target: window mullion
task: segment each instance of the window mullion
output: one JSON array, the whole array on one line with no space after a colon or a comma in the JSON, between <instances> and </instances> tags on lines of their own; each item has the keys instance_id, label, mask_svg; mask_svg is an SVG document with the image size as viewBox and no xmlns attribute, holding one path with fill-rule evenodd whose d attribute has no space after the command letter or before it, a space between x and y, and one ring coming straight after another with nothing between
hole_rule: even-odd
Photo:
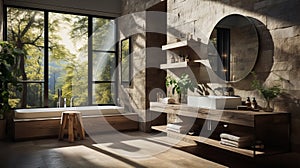
<instances>
[{"instance_id":1,"label":"window mullion","mask_svg":"<svg viewBox=\"0 0 300 168\"><path fill-rule=\"evenodd\" d=\"M89 16L88 19L88 104L91 105L92 105L93 101L93 86L92 88L93 82L92 83L93 78L93 46L93 40L92 36L93 32L93 20L91 16Z\"/></svg>"},{"instance_id":2,"label":"window mullion","mask_svg":"<svg viewBox=\"0 0 300 168\"><path fill-rule=\"evenodd\" d=\"M50 106L48 104L49 97L48 99L49 93L49 65L49 50L48 52L49 44L49 29L48 31L49 23L49 13L48 11L44 11L44 106L46 107Z\"/></svg>"}]
</instances>

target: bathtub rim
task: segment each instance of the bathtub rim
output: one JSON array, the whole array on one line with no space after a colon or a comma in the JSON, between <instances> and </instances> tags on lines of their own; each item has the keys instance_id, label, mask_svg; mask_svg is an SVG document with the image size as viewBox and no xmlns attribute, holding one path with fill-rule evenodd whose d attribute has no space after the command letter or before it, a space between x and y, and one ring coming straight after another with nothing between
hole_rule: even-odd
<instances>
[{"instance_id":1,"label":"bathtub rim","mask_svg":"<svg viewBox=\"0 0 300 168\"><path fill-rule=\"evenodd\" d=\"M60 117L62 112L67 111L78 111L82 113L82 116L86 116L103 115L113 115L126 113L124 109L124 107L118 106L81 106L77 107L57 108L41 108L21 109L15 109L14 112L14 118L17 119L27 119L46 118L51 118Z\"/></svg>"}]
</instances>

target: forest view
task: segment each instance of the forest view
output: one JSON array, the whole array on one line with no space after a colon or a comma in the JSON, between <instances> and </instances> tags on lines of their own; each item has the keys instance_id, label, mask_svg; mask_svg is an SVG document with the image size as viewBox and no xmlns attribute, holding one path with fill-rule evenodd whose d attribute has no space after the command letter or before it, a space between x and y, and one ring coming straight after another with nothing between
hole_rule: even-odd
<instances>
[{"instance_id":1,"label":"forest view","mask_svg":"<svg viewBox=\"0 0 300 168\"><path fill-rule=\"evenodd\" d=\"M18 57L18 64L14 67L19 69L19 80L22 85L22 91L20 92L12 89L13 96L11 97L10 102L14 107L31 108L29 107L43 107L47 103L49 107L56 107L58 99L57 90L62 89L62 97L67 99L67 105L69 105L71 97L75 97L74 102L76 106L95 104L113 104L113 97L115 94L114 86L115 81L114 72L116 65L116 51L113 43L106 46L107 36L114 39L114 26L106 26L112 21L108 19L93 17L92 26L93 27L92 56L90 61L88 55L89 48L88 43L89 37L88 20L90 16L74 15L48 12L46 16L44 11L7 7L7 40L20 49L24 50L25 54ZM46 103L44 98L46 88L48 93L48 102ZM43 55L45 50L48 50L48 56ZM93 73L89 83L89 72ZM93 88L91 93L87 92L89 87ZM45 87L45 83L48 79L48 88ZM89 102L89 96L92 96L92 102ZM90 82L93 86L88 86Z\"/></svg>"}]
</instances>

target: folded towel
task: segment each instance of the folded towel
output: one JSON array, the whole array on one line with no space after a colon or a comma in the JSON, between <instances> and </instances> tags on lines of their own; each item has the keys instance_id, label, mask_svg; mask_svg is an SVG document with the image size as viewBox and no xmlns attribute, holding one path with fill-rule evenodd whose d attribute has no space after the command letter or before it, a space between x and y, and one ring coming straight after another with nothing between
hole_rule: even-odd
<instances>
[{"instance_id":1,"label":"folded towel","mask_svg":"<svg viewBox=\"0 0 300 168\"><path fill-rule=\"evenodd\" d=\"M169 132L170 131L181 133L184 133L188 131L189 127L186 125L180 125L180 123L176 124L174 124L170 123L169 125L168 123L166 128Z\"/></svg>"},{"instance_id":2,"label":"folded towel","mask_svg":"<svg viewBox=\"0 0 300 168\"><path fill-rule=\"evenodd\" d=\"M169 123L168 125L167 123L167 128L180 129L184 128L188 128L188 125L181 125L180 123L176 124Z\"/></svg>"},{"instance_id":3,"label":"folded towel","mask_svg":"<svg viewBox=\"0 0 300 168\"><path fill-rule=\"evenodd\" d=\"M251 146L252 145L252 141L250 141L238 142L226 139L221 139L221 144L227 145L240 148L247 147Z\"/></svg>"},{"instance_id":4,"label":"folded towel","mask_svg":"<svg viewBox=\"0 0 300 168\"><path fill-rule=\"evenodd\" d=\"M220 143L224 145L230 146L234 147L239 148L237 145L230 143L221 141Z\"/></svg>"},{"instance_id":5,"label":"folded towel","mask_svg":"<svg viewBox=\"0 0 300 168\"><path fill-rule=\"evenodd\" d=\"M238 142L251 141L253 140L253 136L251 135L238 135L236 134L234 135L226 133L221 133L220 136L221 139L227 139L229 140Z\"/></svg>"},{"instance_id":6,"label":"folded towel","mask_svg":"<svg viewBox=\"0 0 300 168\"><path fill-rule=\"evenodd\" d=\"M161 103L168 104L175 104L175 99L167 97L165 99L164 97L161 101Z\"/></svg>"}]
</instances>

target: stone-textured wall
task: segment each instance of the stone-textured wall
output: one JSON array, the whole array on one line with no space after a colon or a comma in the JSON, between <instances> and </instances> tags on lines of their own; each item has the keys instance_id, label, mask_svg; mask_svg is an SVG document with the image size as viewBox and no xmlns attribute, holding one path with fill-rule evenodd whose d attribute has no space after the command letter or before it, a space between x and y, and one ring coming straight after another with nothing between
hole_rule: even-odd
<instances>
[{"instance_id":1,"label":"stone-textured wall","mask_svg":"<svg viewBox=\"0 0 300 168\"><path fill-rule=\"evenodd\" d=\"M125 88L122 85L119 89L120 96L123 101L122 97L127 97L129 100L126 102L120 102L126 105L129 110L137 112L139 115L140 126L140 130L145 131L150 131L150 126L149 122L151 122L151 116L148 115L147 110L149 106L149 99L156 95L151 92L152 87L151 82L157 80L157 70L158 69L154 68L159 66L160 62L159 60L165 57L160 57L161 52L155 52L158 50L149 50L149 48L154 47L160 46L167 41L161 41L162 37L161 36L151 32L147 33L147 29L152 27L147 26L148 22L152 22L154 18L150 18L146 15L146 11L150 9L153 6L160 2L160 0L123 0L122 7L122 15L120 18L121 22L122 22L120 26L123 31L120 35L120 40L130 36L132 39L133 73L132 86ZM159 59L152 58L151 56L158 57ZM155 41L156 39L159 43L158 45ZM162 82L156 82L155 84L164 82L160 80ZM122 27L126 26L123 30L122 28ZM155 40L151 40L153 37Z\"/></svg>"},{"instance_id":2,"label":"stone-textured wall","mask_svg":"<svg viewBox=\"0 0 300 168\"><path fill-rule=\"evenodd\" d=\"M283 90L282 95L273 101L275 110L283 110L291 113L291 134L292 150L296 151L300 151L300 70L300 17L296 17L300 15L300 1L294 0L249 0L247 1L237 0L168 0L168 26L173 27L167 31L171 32L168 37L168 42L174 41L174 36L179 36L183 34L191 33L195 37L201 38L201 41L207 44L210 35L215 25L224 17L231 14L240 14L252 18L258 30L260 42L260 48L258 58L254 70L260 80L267 84L271 85L280 78L279 83ZM243 80L232 85L235 89L235 93L244 99L248 96L257 98L259 105L264 106L266 101L256 91L251 88L251 82L254 78L250 75ZM175 35L174 32L179 33Z\"/></svg>"},{"instance_id":3,"label":"stone-textured wall","mask_svg":"<svg viewBox=\"0 0 300 168\"><path fill-rule=\"evenodd\" d=\"M144 126L145 114L145 89L146 85L145 76L146 59L145 54L146 43L145 39L146 33L137 31L133 32L127 32L123 33L121 32L119 41L126 37L131 37L132 45L132 68L133 66L132 74L133 72L132 84L130 87L126 88L121 85L119 89L119 96L121 100L121 104L124 105L126 109L139 113L140 130L143 130ZM144 11L145 10L144 5L145 2L139 1L138 0L134 1L126 0L128 1L123 1L122 5L122 9L121 24L119 27L130 25L129 27L125 27L123 31L137 27L139 24L144 31L145 19L142 13L137 14L144 18L139 20L139 23L135 22L131 14ZM127 98L128 102L124 102ZM122 30L122 28L119 29Z\"/></svg>"},{"instance_id":4,"label":"stone-textured wall","mask_svg":"<svg viewBox=\"0 0 300 168\"><path fill-rule=\"evenodd\" d=\"M137 12L146 11L148 9L161 2L161 0L122 0L122 15Z\"/></svg>"}]
</instances>

